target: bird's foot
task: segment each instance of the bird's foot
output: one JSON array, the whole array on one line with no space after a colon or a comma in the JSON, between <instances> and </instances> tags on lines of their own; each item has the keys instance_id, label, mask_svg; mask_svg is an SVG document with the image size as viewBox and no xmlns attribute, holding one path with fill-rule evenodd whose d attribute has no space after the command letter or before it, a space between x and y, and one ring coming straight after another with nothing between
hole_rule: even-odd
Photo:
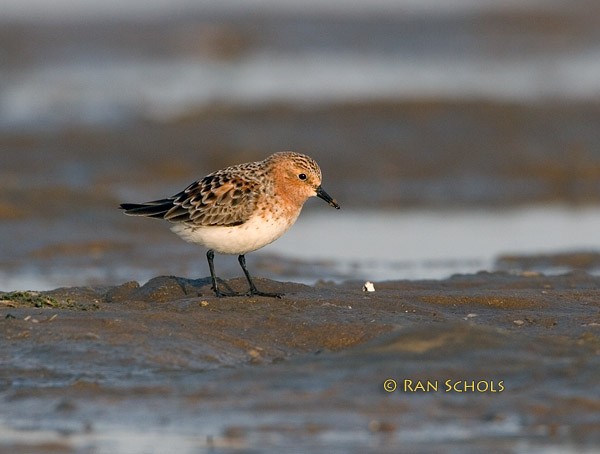
<instances>
[{"instance_id":1,"label":"bird's foot","mask_svg":"<svg viewBox=\"0 0 600 454\"><path fill-rule=\"evenodd\" d=\"M283 293L271 292L263 292L256 289L251 289L245 294L248 296L259 296L276 298L281 299L284 295Z\"/></svg>"},{"instance_id":2,"label":"bird's foot","mask_svg":"<svg viewBox=\"0 0 600 454\"><path fill-rule=\"evenodd\" d=\"M217 288L212 287L212 288L215 293L216 297L220 298L227 297L246 296L246 293L234 292L233 291L229 292L225 292Z\"/></svg>"},{"instance_id":3,"label":"bird's foot","mask_svg":"<svg viewBox=\"0 0 600 454\"><path fill-rule=\"evenodd\" d=\"M284 294L275 292L263 292L256 289L251 289L246 292L225 292L219 289L214 289L216 296L220 298L227 297L233 297L246 296L250 297L255 296L271 297L280 299Z\"/></svg>"}]
</instances>

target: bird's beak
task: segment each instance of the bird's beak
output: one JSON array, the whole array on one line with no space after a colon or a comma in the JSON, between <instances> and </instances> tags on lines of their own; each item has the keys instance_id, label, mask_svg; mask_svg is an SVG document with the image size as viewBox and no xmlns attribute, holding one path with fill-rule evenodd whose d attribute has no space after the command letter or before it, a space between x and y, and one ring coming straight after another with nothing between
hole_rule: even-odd
<instances>
[{"instance_id":1,"label":"bird's beak","mask_svg":"<svg viewBox=\"0 0 600 454\"><path fill-rule=\"evenodd\" d=\"M340 207L336 200L334 199L322 189L323 188L319 185L316 189L316 194L317 196L325 201L331 206L337 209L340 209Z\"/></svg>"}]
</instances>

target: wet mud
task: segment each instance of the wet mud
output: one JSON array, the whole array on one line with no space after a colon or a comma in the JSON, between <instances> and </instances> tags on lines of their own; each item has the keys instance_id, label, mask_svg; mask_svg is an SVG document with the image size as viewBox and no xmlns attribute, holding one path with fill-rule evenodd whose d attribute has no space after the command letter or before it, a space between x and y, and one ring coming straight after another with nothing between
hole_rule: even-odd
<instances>
[{"instance_id":1,"label":"wet mud","mask_svg":"<svg viewBox=\"0 0 600 454\"><path fill-rule=\"evenodd\" d=\"M582 271L563 275L488 273L455 276L447 280L375 282L375 292L363 292L362 282L322 283L312 286L257 279L260 289L286 293L282 299L255 297L215 298L207 279L191 280L178 277L158 277L142 285L132 281L118 286L62 288L51 291L2 293L0 300L0 336L3 340L0 398L2 410L0 452L160 452L166 445L180 452L279 452L288 446L337 452L483 452L531 452L552 446L568 453L590 448L600 442L600 279ZM222 282L236 292L246 289L244 279Z\"/></svg>"}]
</instances>

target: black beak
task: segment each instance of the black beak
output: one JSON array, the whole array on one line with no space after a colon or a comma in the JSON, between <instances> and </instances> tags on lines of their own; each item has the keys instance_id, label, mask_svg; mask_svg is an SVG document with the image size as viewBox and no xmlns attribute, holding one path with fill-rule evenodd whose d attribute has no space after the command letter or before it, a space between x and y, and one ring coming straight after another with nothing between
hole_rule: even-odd
<instances>
[{"instance_id":1,"label":"black beak","mask_svg":"<svg viewBox=\"0 0 600 454\"><path fill-rule=\"evenodd\" d=\"M319 185L316 189L316 194L317 196L325 201L331 206L337 209L340 209L340 207L336 200L334 199L322 189L323 188Z\"/></svg>"}]
</instances>

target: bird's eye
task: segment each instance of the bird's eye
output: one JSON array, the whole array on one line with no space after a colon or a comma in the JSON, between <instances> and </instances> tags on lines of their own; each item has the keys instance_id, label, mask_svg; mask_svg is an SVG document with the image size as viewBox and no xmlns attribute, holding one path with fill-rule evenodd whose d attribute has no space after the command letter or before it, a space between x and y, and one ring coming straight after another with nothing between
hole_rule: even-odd
<instances>
[{"instance_id":1,"label":"bird's eye","mask_svg":"<svg viewBox=\"0 0 600 454\"><path fill-rule=\"evenodd\" d=\"M302 173L298 175L299 179L302 180L306 180L307 177L306 174Z\"/></svg>"}]
</instances>

